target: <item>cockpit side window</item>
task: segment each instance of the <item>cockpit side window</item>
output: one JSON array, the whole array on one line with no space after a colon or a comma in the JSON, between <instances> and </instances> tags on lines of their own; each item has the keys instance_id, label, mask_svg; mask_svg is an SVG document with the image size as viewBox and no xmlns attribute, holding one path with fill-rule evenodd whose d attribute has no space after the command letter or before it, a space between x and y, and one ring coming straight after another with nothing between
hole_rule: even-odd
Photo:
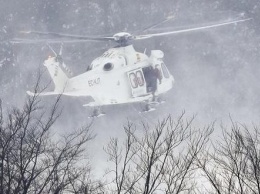
<instances>
[{"instance_id":1,"label":"cockpit side window","mask_svg":"<svg viewBox=\"0 0 260 194\"><path fill-rule=\"evenodd\" d=\"M106 63L103 67L104 72L105 71L109 71L113 69L114 65L111 63Z\"/></svg>"},{"instance_id":2,"label":"cockpit side window","mask_svg":"<svg viewBox=\"0 0 260 194\"><path fill-rule=\"evenodd\" d=\"M168 70L163 62L162 64L161 62L161 65L164 77L167 78L171 77L170 76Z\"/></svg>"}]
</instances>

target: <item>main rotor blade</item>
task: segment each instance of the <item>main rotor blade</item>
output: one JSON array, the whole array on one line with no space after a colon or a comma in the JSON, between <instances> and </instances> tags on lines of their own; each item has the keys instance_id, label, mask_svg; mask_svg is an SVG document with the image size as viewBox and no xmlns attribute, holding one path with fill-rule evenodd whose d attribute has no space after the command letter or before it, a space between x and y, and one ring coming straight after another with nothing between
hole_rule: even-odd
<instances>
[{"instance_id":1,"label":"main rotor blade","mask_svg":"<svg viewBox=\"0 0 260 194\"><path fill-rule=\"evenodd\" d=\"M59 38L70 38L75 40L75 39L79 40L94 41L105 41L114 40L114 37L99 37L83 36L77 35L65 34L52 32L48 32L32 31L21 31L21 33L26 34L33 34L40 35L51 36Z\"/></svg>"},{"instance_id":2,"label":"main rotor blade","mask_svg":"<svg viewBox=\"0 0 260 194\"><path fill-rule=\"evenodd\" d=\"M57 58L58 55L55 51L51 46L52 45L47 44L47 45L49 48L55 55Z\"/></svg>"},{"instance_id":3,"label":"main rotor blade","mask_svg":"<svg viewBox=\"0 0 260 194\"><path fill-rule=\"evenodd\" d=\"M149 26L141 30L143 32L150 30L154 28L167 22L173 19L174 17L174 15L169 15L167 18L161 21L151 25L152 26Z\"/></svg>"},{"instance_id":4,"label":"main rotor blade","mask_svg":"<svg viewBox=\"0 0 260 194\"><path fill-rule=\"evenodd\" d=\"M8 41L15 44L32 44L45 43L43 44L50 43L74 43L89 42L89 40L76 40L70 39L72 40L64 39L56 39L58 40L50 39L25 39L19 38L15 38L11 40Z\"/></svg>"},{"instance_id":5,"label":"main rotor blade","mask_svg":"<svg viewBox=\"0 0 260 194\"><path fill-rule=\"evenodd\" d=\"M228 25L237 23L247 21L253 19L251 18L246 18L248 19L244 19L232 21L220 23L204 26L197 27L193 28L186 29L173 31L158 33L149 34L143 35L139 35L135 36L135 39L145 39L153 37L169 35L173 34L177 34L181 33L194 31L206 29L218 27Z\"/></svg>"}]
</instances>

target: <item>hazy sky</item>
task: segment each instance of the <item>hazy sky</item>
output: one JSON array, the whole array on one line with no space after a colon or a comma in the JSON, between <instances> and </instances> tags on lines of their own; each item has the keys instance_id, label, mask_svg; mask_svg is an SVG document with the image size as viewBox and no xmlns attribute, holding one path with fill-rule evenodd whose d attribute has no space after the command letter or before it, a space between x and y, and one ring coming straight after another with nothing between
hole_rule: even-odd
<instances>
[{"instance_id":1,"label":"hazy sky","mask_svg":"<svg viewBox=\"0 0 260 194\"><path fill-rule=\"evenodd\" d=\"M97 144L101 151L100 141L104 145L110 136L120 136L122 132L122 124L129 120L136 122L143 120L149 122L154 122L159 118L167 114L179 115L184 109L189 117L197 113L197 123L207 123L215 120L222 121L227 121L230 115L236 120L247 123L252 122L259 123L260 111L260 84L259 80L260 70L259 66L260 58L259 48L260 44L259 34L260 30L258 20L260 16L260 6L258 0L173 0L158 0L104 1L90 0L86 1L78 0L39 0L7 1L1 0L0 7L0 41L20 36L18 32L24 30L50 31L83 35L94 35L103 34L110 35L120 31L135 32L162 20L169 15L174 15L174 19L170 22L161 26L159 30L202 25L210 22L241 17L252 17L253 20L243 23L197 32L157 38L133 43L138 51L159 49L165 52L164 61L175 78L175 84L173 88L165 97L166 103L158 107L156 111L145 114L139 114L140 108L139 104L131 105L120 105L116 107L104 107L107 115L94 122L94 129L98 136L92 146L96 149ZM37 72L43 61L51 52L44 44L20 45L11 45L7 43L1 43L0 58L0 97L7 108L22 105L26 97L25 91L32 89ZM86 70L87 66L94 59L114 44L102 43L79 43L64 45L64 52L63 57L66 64L73 70L76 75ZM64 109L63 114L56 125L60 131L72 129L89 121L87 117L92 111L82 106L86 102L86 98L65 97L62 102ZM51 80L47 73L42 81L46 84ZM46 103L52 101L51 96L42 100ZM58 50L59 44L53 47ZM104 152L99 152L101 156Z\"/></svg>"}]
</instances>

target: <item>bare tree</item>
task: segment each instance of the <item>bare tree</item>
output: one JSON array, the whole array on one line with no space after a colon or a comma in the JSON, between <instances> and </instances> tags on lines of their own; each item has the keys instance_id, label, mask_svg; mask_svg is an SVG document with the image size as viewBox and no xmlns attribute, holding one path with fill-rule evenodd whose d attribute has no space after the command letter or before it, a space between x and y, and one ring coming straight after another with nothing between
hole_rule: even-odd
<instances>
[{"instance_id":1,"label":"bare tree","mask_svg":"<svg viewBox=\"0 0 260 194\"><path fill-rule=\"evenodd\" d=\"M88 165L88 161L84 159L86 147L86 143L93 138L89 124L78 130L74 131L70 134L62 136L58 140L51 137L51 130L55 122L61 114L61 110L59 107L60 96L57 97L50 110L46 110L40 101L37 94L29 98L22 109L13 108L5 117L0 103L0 193L10 194L11 193L52 193L56 194L64 192L77 193L95 193L102 190L101 183L90 180L90 168ZM39 80L38 80L35 91L39 91ZM80 161L85 164L83 165L78 162Z\"/></svg>"},{"instance_id":2,"label":"bare tree","mask_svg":"<svg viewBox=\"0 0 260 194\"><path fill-rule=\"evenodd\" d=\"M210 191L213 193L223 194L230 193L234 194L255 193L260 193L260 141L259 128L257 127L250 128L245 125L240 125L232 121L231 131L226 128L222 127L222 134L223 139L213 144L213 148L206 152L203 157L198 160L198 165L202 170L205 176L210 183L211 187Z\"/></svg>"},{"instance_id":3,"label":"bare tree","mask_svg":"<svg viewBox=\"0 0 260 194\"><path fill-rule=\"evenodd\" d=\"M123 147L120 144L118 139L111 139L110 143L105 149L109 156L110 161L115 165L107 175L113 178L109 188L112 193L136 193L151 194L161 190L164 193L176 193L189 192L193 189L193 185L190 180L195 171L193 163L195 161L196 157L206 144L213 128L209 127L202 132L191 128L191 125L194 118L187 120L184 119L184 113L175 121L170 116L163 120L158 122L153 128L145 123L142 124L143 132L141 134L131 122L125 128L126 140Z\"/></svg>"}]
</instances>

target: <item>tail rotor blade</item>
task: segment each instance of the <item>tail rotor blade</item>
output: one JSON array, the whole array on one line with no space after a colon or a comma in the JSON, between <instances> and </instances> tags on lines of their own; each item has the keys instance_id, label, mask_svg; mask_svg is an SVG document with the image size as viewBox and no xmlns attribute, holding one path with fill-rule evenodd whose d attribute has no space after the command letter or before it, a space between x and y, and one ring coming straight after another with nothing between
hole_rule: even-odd
<instances>
[{"instance_id":1,"label":"tail rotor blade","mask_svg":"<svg viewBox=\"0 0 260 194\"><path fill-rule=\"evenodd\" d=\"M63 43L61 43L59 54L61 57L63 50Z\"/></svg>"},{"instance_id":2,"label":"tail rotor blade","mask_svg":"<svg viewBox=\"0 0 260 194\"><path fill-rule=\"evenodd\" d=\"M47 44L47 45L49 48L55 55L57 58L58 55L55 51L50 45L51 44Z\"/></svg>"}]
</instances>

